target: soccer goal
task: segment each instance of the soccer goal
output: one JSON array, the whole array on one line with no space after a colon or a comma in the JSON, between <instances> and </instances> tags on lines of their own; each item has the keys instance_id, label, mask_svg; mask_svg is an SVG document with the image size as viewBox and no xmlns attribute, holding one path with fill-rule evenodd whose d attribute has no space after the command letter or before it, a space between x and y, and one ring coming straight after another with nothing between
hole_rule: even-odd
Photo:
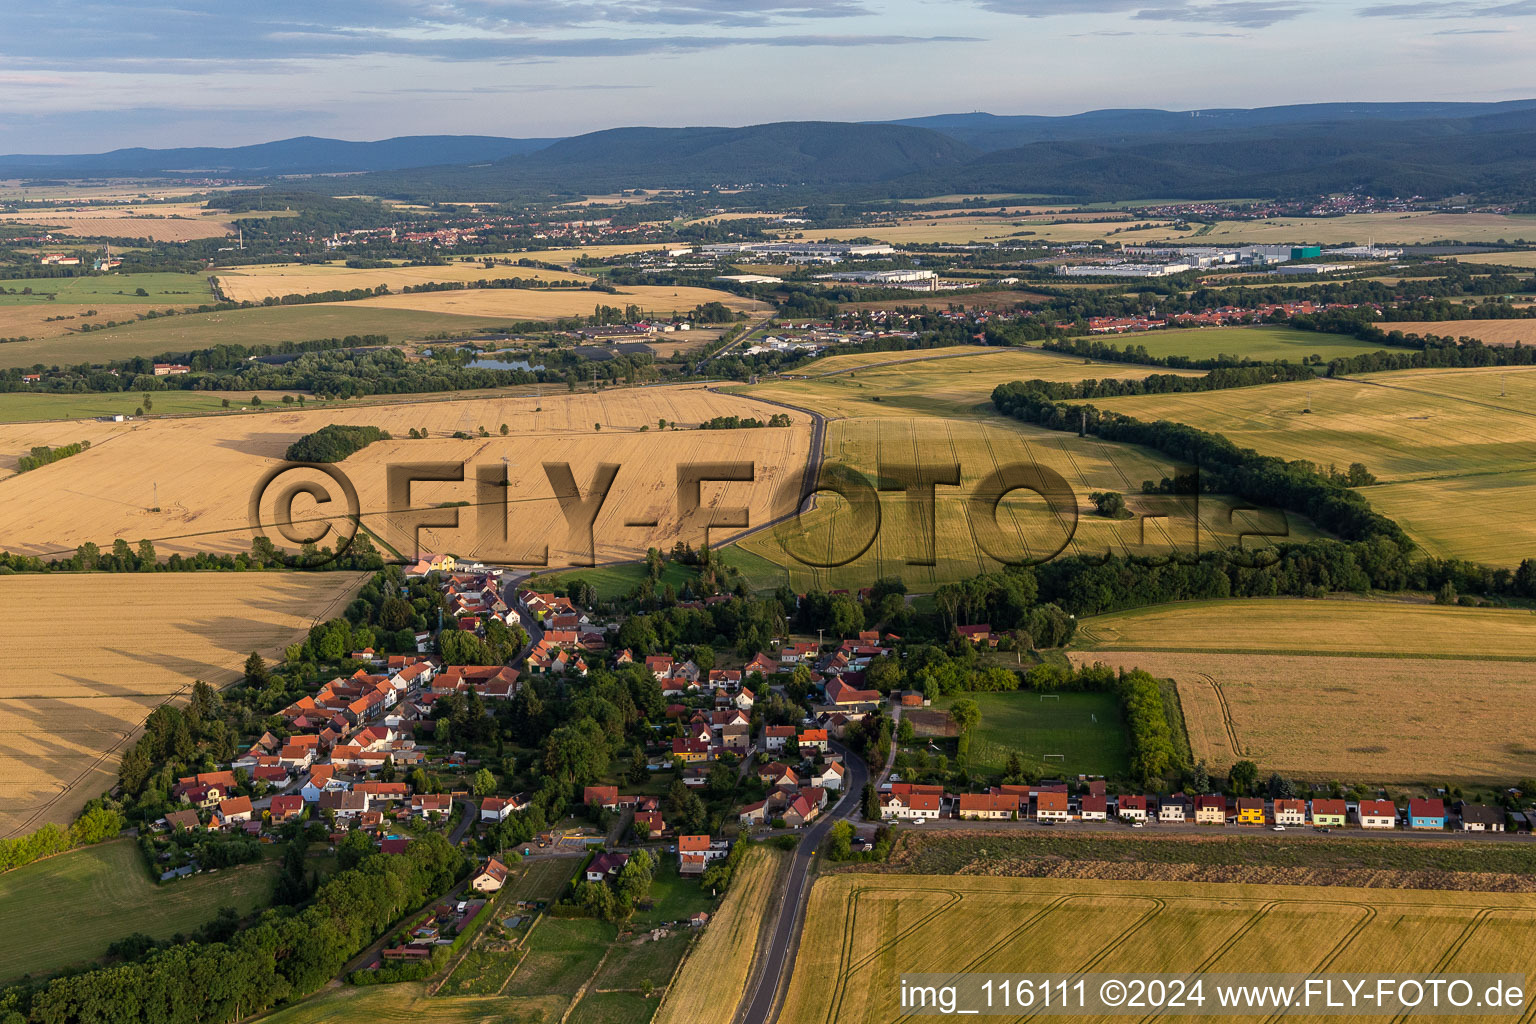
<instances>
[{"instance_id":1,"label":"soccer goal","mask_svg":"<svg viewBox=\"0 0 1536 1024\"><path fill-rule=\"evenodd\" d=\"M1047 754L1042 755L1044 761L1056 761L1060 763L1064 763L1066 755L1058 753L1054 754L1048 753Z\"/></svg>"},{"instance_id":2,"label":"soccer goal","mask_svg":"<svg viewBox=\"0 0 1536 1024\"><path fill-rule=\"evenodd\" d=\"M1059 702L1060 698L1060 694L1041 694L1040 697L1041 702L1048 700Z\"/></svg>"}]
</instances>

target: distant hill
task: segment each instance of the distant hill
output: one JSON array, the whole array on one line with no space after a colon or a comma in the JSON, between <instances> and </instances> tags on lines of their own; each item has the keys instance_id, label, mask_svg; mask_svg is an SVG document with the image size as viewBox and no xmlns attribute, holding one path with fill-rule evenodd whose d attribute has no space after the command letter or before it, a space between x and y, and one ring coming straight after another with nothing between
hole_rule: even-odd
<instances>
[{"instance_id":1,"label":"distant hill","mask_svg":"<svg viewBox=\"0 0 1536 1024\"><path fill-rule=\"evenodd\" d=\"M1262 197L1363 189L1379 194L1441 196L1466 191L1518 199L1536 197L1536 99L1496 103L1340 103L1197 111L1101 110L1063 117L951 114L880 123L786 122L739 127L617 128L558 140L455 136L408 137L365 143L303 138L228 149L126 150L88 156L0 156L0 177L71 177L212 172L251 177L360 172L343 187L385 195L430 199L537 200L553 194L601 194L629 188L703 188L759 184L784 187L801 200L867 200L967 192L1021 192L1090 199ZM318 178L302 187L329 190L338 186Z\"/></svg>"},{"instance_id":2,"label":"distant hill","mask_svg":"<svg viewBox=\"0 0 1536 1024\"><path fill-rule=\"evenodd\" d=\"M545 147L552 139L516 139L482 136L410 136L365 143L313 137L301 137L234 148L122 149L100 154L0 156L0 177L103 177L133 175L224 174L259 177L293 174L315 174L391 170L445 163L455 164L493 161Z\"/></svg>"},{"instance_id":3,"label":"distant hill","mask_svg":"<svg viewBox=\"0 0 1536 1024\"><path fill-rule=\"evenodd\" d=\"M881 122L927 128L987 152L1053 141L1120 141L1153 136L1189 136L1258 128L1379 121L1457 120L1536 109L1536 99L1492 103L1448 103L1432 102L1303 104L1250 109L1217 108L1178 112L1149 109L1106 109L1065 116L1013 115L1000 116L982 112L938 115Z\"/></svg>"},{"instance_id":4,"label":"distant hill","mask_svg":"<svg viewBox=\"0 0 1536 1024\"><path fill-rule=\"evenodd\" d=\"M633 186L686 181L705 184L758 182L772 184L878 182L908 174L957 167L977 155L969 146L927 129L892 125L871 125L828 122L786 122L735 128L626 128L597 132L557 142L540 151L500 162L509 170L531 173L600 175L611 172L619 179L633 179Z\"/></svg>"},{"instance_id":5,"label":"distant hill","mask_svg":"<svg viewBox=\"0 0 1536 1024\"><path fill-rule=\"evenodd\" d=\"M1440 196L1465 191L1536 195L1536 103L1476 116L1434 117L1415 120L1369 119L1316 123L1243 124L1195 133L1042 142L986 153L957 171L919 176L892 184L913 194L1013 191L1097 198L1178 198L1294 195L1362 188L1375 194Z\"/></svg>"}]
</instances>

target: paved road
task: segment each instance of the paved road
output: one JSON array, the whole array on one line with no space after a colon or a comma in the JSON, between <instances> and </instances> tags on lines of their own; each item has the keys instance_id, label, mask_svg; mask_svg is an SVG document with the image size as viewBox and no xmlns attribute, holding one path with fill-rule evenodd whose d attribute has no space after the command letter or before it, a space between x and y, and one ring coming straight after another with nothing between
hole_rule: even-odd
<instances>
[{"instance_id":1,"label":"paved road","mask_svg":"<svg viewBox=\"0 0 1536 1024\"><path fill-rule=\"evenodd\" d=\"M776 1019L778 1001L782 984L787 984L790 965L799 944L806 899L809 892L808 880L813 858L827 833L836 821L850 817L858 811L864 786L868 780L868 769L862 759L839 747L850 772L839 800L806 831L793 856L762 969L758 972L756 989L746 997L745 1024L771 1024Z\"/></svg>"},{"instance_id":2,"label":"paved road","mask_svg":"<svg viewBox=\"0 0 1536 1024\"><path fill-rule=\"evenodd\" d=\"M708 363L729 351L741 345L754 335L762 331L772 324L776 316L775 312L770 311L758 322L750 326L736 339L713 354L705 356L694 368L694 375L698 376L703 374Z\"/></svg>"},{"instance_id":3,"label":"paved road","mask_svg":"<svg viewBox=\"0 0 1536 1024\"><path fill-rule=\"evenodd\" d=\"M458 845L478 818L479 811L478 804L473 800L466 797L456 801L465 810L462 818L450 835L450 844L454 846Z\"/></svg>"}]
</instances>

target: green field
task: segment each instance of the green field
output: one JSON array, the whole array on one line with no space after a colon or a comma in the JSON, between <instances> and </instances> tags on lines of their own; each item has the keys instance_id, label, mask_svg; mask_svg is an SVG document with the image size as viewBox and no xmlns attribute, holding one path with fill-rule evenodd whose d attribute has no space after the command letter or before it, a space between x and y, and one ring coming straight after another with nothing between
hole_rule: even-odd
<instances>
[{"instance_id":1,"label":"green field","mask_svg":"<svg viewBox=\"0 0 1536 1024\"><path fill-rule=\"evenodd\" d=\"M187 352L220 344L258 345L382 333L394 341L425 339L442 332L475 331L505 325L506 319L334 304L312 304L181 315L142 321L100 331L0 345L0 367L27 367L36 363L53 364L118 360L133 357Z\"/></svg>"},{"instance_id":2,"label":"green field","mask_svg":"<svg viewBox=\"0 0 1536 1024\"><path fill-rule=\"evenodd\" d=\"M435 1024L557 1024L568 1002L557 997L507 999L503 997L427 997L420 982L363 988L345 987L326 990L312 998L262 1018L263 1024Z\"/></svg>"},{"instance_id":3,"label":"green field","mask_svg":"<svg viewBox=\"0 0 1536 1024\"><path fill-rule=\"evenodd\" d=\"M55 419L82 419L117 414L132 416L143 404L142 392L87 394L52 394L16 392L0 394L0 423L22 422ZM260 409L249 405L253 392L166 391L152 393L153 416L235 413L281 409L282 392L258 391L264 404ZM228 410L222 406L226 398L231 403Z\"/></svg>"},{"instance_id":4,"label":"green field","mask_svg":"<svg viewBox=\"0 0 1536 1024\"><path fill-rule=\"evenodd\" d=\"M1063 776L1082 774L1121 778L1129 773L1129 760L1125 733L1116 697L1107 693L1063 693L1056 697L1025 691L1006 693L967 693L935 702L935 708L946 709L957 699L975 699L981 710L981 719L970 745L971 766L982 772L1001 773L1012 753L1018 752L1026 768ZM1044 755L1065 755L1060 759Z\"/></svg>"},{"instance_id":5,"label":"green field","mask_svg":"<svg viewBox=\"0 0 1536 1024\"><path fill-rule=\"evenodd\" d=\"M156 306L191 307L216 301L204 274L145 273L128 275L114 274L65 278L35 278L0 280L0 288L8 294L0 294L0 306L27 305L53 302L108 305L117 304L152 304ZM32 295L16 294L30 288ZM142 288L147 295L135 294Z\"/></svg>"},{"instance_id":6,"label":"green field","mask_svg":"<svg viewBox=\"0 0 1536 1024\"><path fill-rule=\"evenodd\" d=\"M1259 361L1286 360L1296 363L1314 354L1322 356L1324 360L1375 351L1382 347L1341 335L1319 333L1275 326L1223 327L1174 329L1120 336L1107 336L1103 340L1123 348L1142 347L1154 357L1183 356L1195 359L1215 358L1224 355Z\"/></svg>"},{"instance_id":7,"label":"green field","mask_svg":"<svg viewBox=\"0 0 1536 1024\"><path fill-rule=\"evenodd\" d=\"M541 576L529 581L529 585L538 588L555 586L564 587L572 581L579 579L592 586L599 600L615 600L625 596L637 588L647 578L645 565L636 563L570 571ZM685 585L696 582L698 573L695 568L669 560L654 588L659 595L669 583L680 595Z\"/></svg>"},{"instance_id":8,"label":"green field","mask_svg":"<svg viewBox=\"0 0 1536 1024\"><path fill-rule=\"evenodd\" d=\"M640 990L648 981L657 993L665 988L688 948L694 933L690 928L674 931L661 940L630 941L614 947L594 980L594 988Z\"/></svg>"},{"instance_id":9,"label":"green field","mask_svg":"<svg viewBox=\"0 0 1536 1024\"><path fill-rule=\"evenodd\" d=\"M567 1018L567 1024L646 1024L652 1019L659 1002L656 997L646 998L638 993L622 992L599 992L587 994Z\"/></svg>"},{"instance_id":10,"label":"green field","mask_svg":"<svg viewBox=\"0 0 1536 1024\"><path fill-rule=\"evenodd\" d=\"M545 917L537 923L527 941L529 949L505 990L508 996L560 995L571 999L594 973L617 934L613 925L594 920Z\"/></svg>"},{"instance_id":11,"label":"green field","mask_svg":"<svg viewBox=\"0 0 1536 1024\"><path fill-rule=\"evenodd\" d=\"M1362 462L1380 483L1359 490L1375 509L1397 521L1430 554L1511 566L1536 553L1536 520L1528 512L1536 503L1536 413L1536 367L1404 371L1200 393L1154 395L1100 400L1097 406L1146 420L1167 419L1223 434L1238 445L1287 459L1307 459L1323 467Z\"/></svg>"},{"instance_id":12,"label":"green field","mask_svg":"<svg viewBox=\"0 0 1536 1024\"><path fill-rule=\"evenodd\" d=\"M637 929L649 929L668 922L686 921L694 912L712 910L714 901L697 878L682 878L679 873L676 855L663 855L655 873L650 893L652 904L650 909L636 912L633 921Z\"/></svg>"},{"instance_id":13,"label":"green field","mask_svg":"<svg viewBox=\"0 0 1536 1024\"><path fill-rule=\"evenodd\" d=\"M207 873L161 886L151 881L137 847L130 841L118 841L66 853L0 875L0 980L11 980L23 974L44 975L68 966L85 964L104 956L110 943L139 931L159 940L192 931L215 918L220 906L233 906L244 916L267 904L275 874L274 865L267 863Z\"/></svg>"},{"instance_id":14,"label":"green field","mask_svg":"<svg viewBox=\"0 0 1536 1024\"><path fill-rule=\"evenodd\" d=\"M552 901L559 896L561 891L580 865L580 857L544 858L524 861L522 870L508 890L504 899L509 903L538 900Z\"/></svg>"}]
</instances>

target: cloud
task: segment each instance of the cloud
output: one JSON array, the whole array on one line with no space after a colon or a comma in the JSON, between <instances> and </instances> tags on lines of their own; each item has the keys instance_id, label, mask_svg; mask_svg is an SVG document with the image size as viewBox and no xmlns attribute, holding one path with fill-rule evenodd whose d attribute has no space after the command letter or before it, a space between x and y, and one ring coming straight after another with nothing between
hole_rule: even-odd
<instances>
[{"instance_id":1,"label":"cloud","mask_svg":"<svg viewBox=\"0 0 1536 1024\"><path fill-rule=\"evenodd\" d=\"M1381 3L1362 8L1358 13L1364 17L1379 17L1403 19L1442 18L1508 17L1536 16L1536 0L1512 0L1496 3L1458 3L1445 0L1418 0L1415 2Z\"/></svg>"},{"instance_id":2,"label":"cloud","mask_svg":"<svg viewBox=\"0 0 1536 1024\"><path fill-rule=\"evenodd\" d=\"M1173 7L1146 8L1135 14L1136 20L1191 22L1247 28L1261 28L1299 17L1310 10L1309 6L1284 0L1277 2L1243 2L1239 0L1226 0L1226 2L1202 4L1184 4Z\"/></svg>"}]
</instances>

